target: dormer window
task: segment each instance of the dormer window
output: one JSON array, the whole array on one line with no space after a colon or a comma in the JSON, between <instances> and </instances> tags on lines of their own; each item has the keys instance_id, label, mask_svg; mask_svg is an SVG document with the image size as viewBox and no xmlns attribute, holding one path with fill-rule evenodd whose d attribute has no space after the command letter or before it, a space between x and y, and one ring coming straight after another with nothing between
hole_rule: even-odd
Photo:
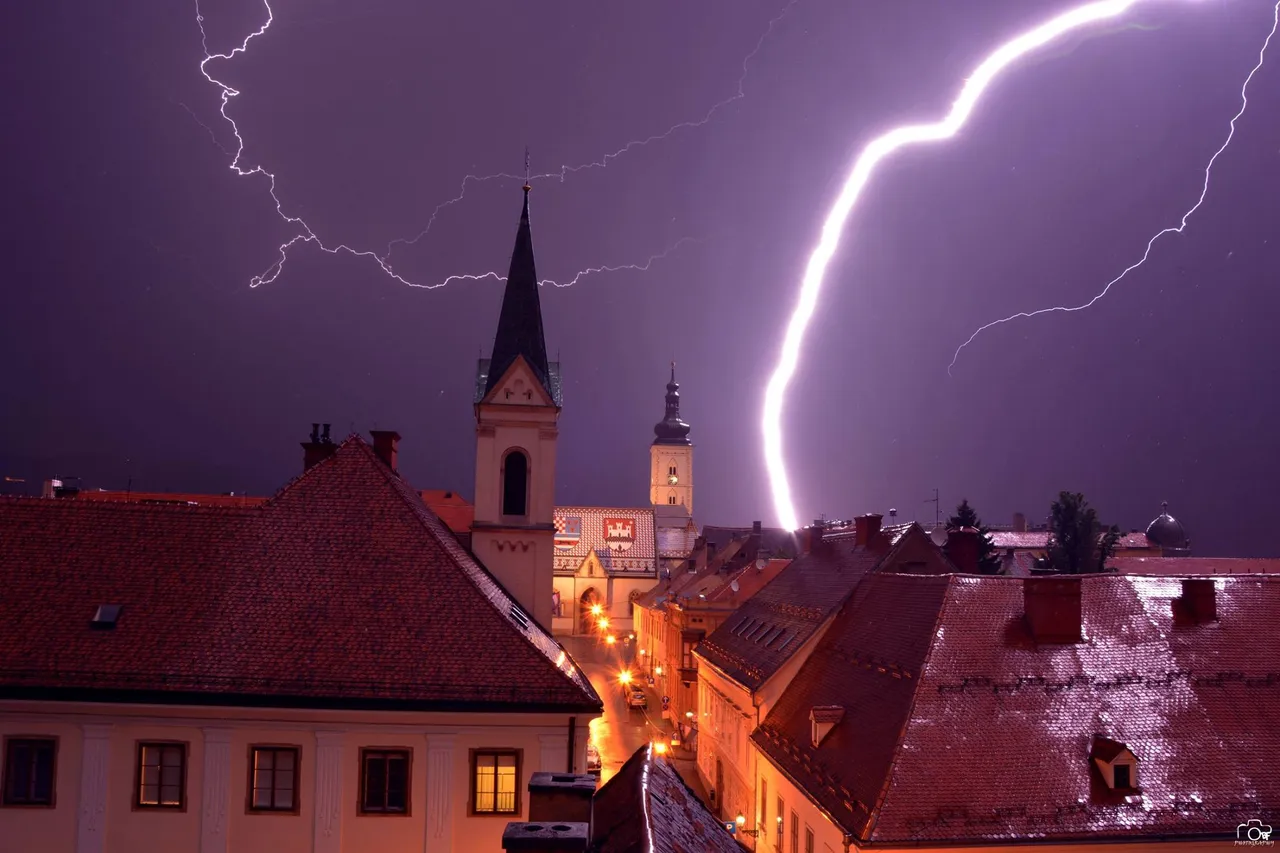
<instances>
[{"instance_id":1,"label":"dormer window","mask_svg":"<svg viewBox=\"0 0 1280 853\"><path fill-rule=\"evenodd\" d=\"M811 726L811 742L813 747L817 748L831 731L843 718L844 710L842 706L834 705L830 706L815 706L811 708L810 718Z\"/></svg>"},{"instance_id":2,"label":"dormer window","mask_svg":"<svg viewBox=\"0 0 1280 853\"><path fill-rule=\"evenodd\" d=\"M1112 790L1119 792L1135 793L1138 789L1138 761L1134 753L1124 744L1109 738L1098 736L1094 740L1090 758L1099 771L1106 785Z\"/></svg>"}]
</instances>

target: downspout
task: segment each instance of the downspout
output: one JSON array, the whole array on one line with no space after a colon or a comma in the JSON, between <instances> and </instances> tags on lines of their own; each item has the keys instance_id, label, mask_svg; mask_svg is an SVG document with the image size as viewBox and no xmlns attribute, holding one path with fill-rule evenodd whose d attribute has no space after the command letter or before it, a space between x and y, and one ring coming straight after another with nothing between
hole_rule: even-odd
<instances>
[{"instance_id":1,"label":"downspout","mask_svg":"<svg viewBox=\"0 0 1280 853\"><path fill-rule=\"evenodd\" d=\"M567 772L571 774L575 772L576 715L570 715L568 723L568 740L567 761L568 765Z\"/></svg>"}]
</instances>

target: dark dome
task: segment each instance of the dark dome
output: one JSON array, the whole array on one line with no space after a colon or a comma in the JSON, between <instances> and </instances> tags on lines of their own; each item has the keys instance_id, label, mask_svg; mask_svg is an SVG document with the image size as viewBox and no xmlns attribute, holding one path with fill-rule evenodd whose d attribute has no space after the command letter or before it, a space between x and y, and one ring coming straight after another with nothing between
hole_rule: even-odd
<instances>
[{"instance_id":1,"label":"dark dome","mask_svg":"<svg viewBox=\"0 0 1280 853\"><path fill-rule=\"evenodd\" d=\"M1188 548L1190 543L1184 526L1167 512L1167 502L1162 507L1162 514L1151 522L1146 531L1146 536L1150 542L1164 549L1170 549L1179 550Z\"/></svg>"},{"instance_id":2,"label":"dark dome","mask_svg":"<svg viewBox=\"0 0 1280 853\"><path fill-rule=\"evenodd\" d=\"M655 437L654 444L659 445L691 445L688 437L691 427L681 419L679 408L680 397L674 371L675 366L673 361L671 369L671 379L667 387L665 419L654 426Z\"/></svg>"}]
</instances>

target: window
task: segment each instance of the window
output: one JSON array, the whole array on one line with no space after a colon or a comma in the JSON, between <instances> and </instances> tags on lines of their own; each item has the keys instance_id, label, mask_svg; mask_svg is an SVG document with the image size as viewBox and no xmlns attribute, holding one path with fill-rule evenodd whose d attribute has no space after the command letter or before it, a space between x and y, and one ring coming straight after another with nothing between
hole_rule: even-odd
<instances>
[{"instance_id":1,"label":"window","mask_svg":"<svg viewBox=\"0 0 1280 853\"><path fill-rule=\"evenodd\" d=\"M138 743L138 780L136 808L164 808L185 809L186 743L159 742L155 743Z\"/></svg>"},{"instance_id":2,"label":"window","mask_svg":"<svg viewBox=\"0 0 1280 853\"><path fill-rule=\"evenodd\" d=\"M670 465L668 471L668 476L677 476L677 467L674 465Z\"/></svg>"},{"instance_id":3,"label":"window","mask_svg":"<svg viewBox=\"0 0 1280 853\"><path fill-rule=\"evenodd\" d=\"M810 827L806 826L805 831L805 853L815 853L815 838L813 830Z\"/></svg>"},{"instance_id":4,"label":"window","mask_svg":"<svg viewBox=\"0 0 1280 853\"><path fill-rule=\"evenodd\" d=\"M256 812L297 812L299 808L297 786L299 750L295 747L255 747L250 750L249 810Z\"/></svg>"},{"instance_id":5,"label":"window","mask_svg":"<svg viewBox=\"0 0 1280 853\"><path fill-rule=\"evenodd\" d=\"M519 753L515 751L473 751L472 763L473 767L472 813L477 814L491 814L511 815L519 813L518 787L519 773Z\"/></svg>"},{"instance_id":6,"label":"window","mask_svg":"<svg viewBox=\"0 0 1280 853\"><path fill-rule=\"evenodd\" d=\"M1114 789L1127 789L1132 788L1131 766L1127 764L1117 764L1113 766L1114 782Z\"/></svg>"},{"instance_id":7,"label":"window","mask_svg":"<svg viewBox=\"0 0 1280 853\"><path fill-rule=\"evenodd\" d=\"M668 495L668 505L675 505L677 500L676 496L673 494Z\"/></svg>"},{"instance_id":8,"label":"window","mask_svg":"<svg viewBox=\"0 0 1280 853\"><path fill-rule=\"evenodd\" d=\"M360 812L366 814L388 814L407 815L409 811L409 790L411 751L402 749L363 749L361 753L361 779Z\"/></svg>"},{"instance_id":9,"label":"window","mask_svg":"<svg viewBox=\"0 0 1280 853\"><path fill-rule=\"evenodd\" d=\"M757 829L766 833L768 829L768 793L767 782L761 778L761 784L760 823Z\"/></svg>"},{"instance_id":10,"label":"window","mask_svg":"<svg viewBox=\"0 0 1280 853\"><path fill-rule=\"evenodd\" d=\"M799 822L797 813L793 810L790 815L790 847L791 853L799 853Z\"/></svg>"},{"instance_id":11,"label":"window","mask_svg":"<svg viewBox=\"0 0 1280 853\"><path fill-rule=\"evenodd\" d=\"M3 805L8 806L39 806L50 807L54 806L56 754L57 741L52 738L14 738L6 741L5 748L3 790Z\"/></svg>"},{"instance_id":12,"label":"window","mask_svg":"<svg viewBox=\"0 0 1280 853\"><path fill-rule=\"evenodd\" d=\"M783 835L784 831L783 820L784 822L785 805L782 798L778 796L777 803L776 826L776 841L778 849L782 850L784 842Z\"/></svg>"},{"instance_id":13,"label":"window","mask_svg":"<svg viewBox=\"0 0 1280 853\"><path fill-rule=\"evenodd\" d=\"M505 458L503 468L502 514L512 516L525 516L527 511L528 459L520 450L512 450Z\"/></svg>"}]
</instances>

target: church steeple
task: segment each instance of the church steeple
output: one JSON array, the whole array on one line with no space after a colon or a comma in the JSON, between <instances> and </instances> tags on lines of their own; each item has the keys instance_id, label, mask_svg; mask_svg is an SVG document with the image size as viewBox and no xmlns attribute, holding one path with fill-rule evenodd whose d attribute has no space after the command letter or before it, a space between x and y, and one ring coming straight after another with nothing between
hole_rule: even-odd
<instances>
[{"instance_id":1,"label":"church steeple","mask_svg":"<svg viewBox=\"0 0 1280 853\"><path fill-rule=\"evenodd\" d=\"M525 182L523 206L510 265L484 393L491 392L518 357L523 356L548 395L553 397L540 308L539 286L534 257L529 217L529 198L531 186Z\"/></svg>"},{"instance_id":2,"label":"church steeple","mask_svg":"<svg viewBox=\"0 0 1280 853\"><path fill-rule=\"evenodd\" d=\"M667 386L665 419L654 426L655 445L687 445L691 444L688 437L691 427L681 419L679 407L680 398L679 393L679 387L675 377L675 363L671 362L671 380Z\"/></svg>"}]
</instances>

